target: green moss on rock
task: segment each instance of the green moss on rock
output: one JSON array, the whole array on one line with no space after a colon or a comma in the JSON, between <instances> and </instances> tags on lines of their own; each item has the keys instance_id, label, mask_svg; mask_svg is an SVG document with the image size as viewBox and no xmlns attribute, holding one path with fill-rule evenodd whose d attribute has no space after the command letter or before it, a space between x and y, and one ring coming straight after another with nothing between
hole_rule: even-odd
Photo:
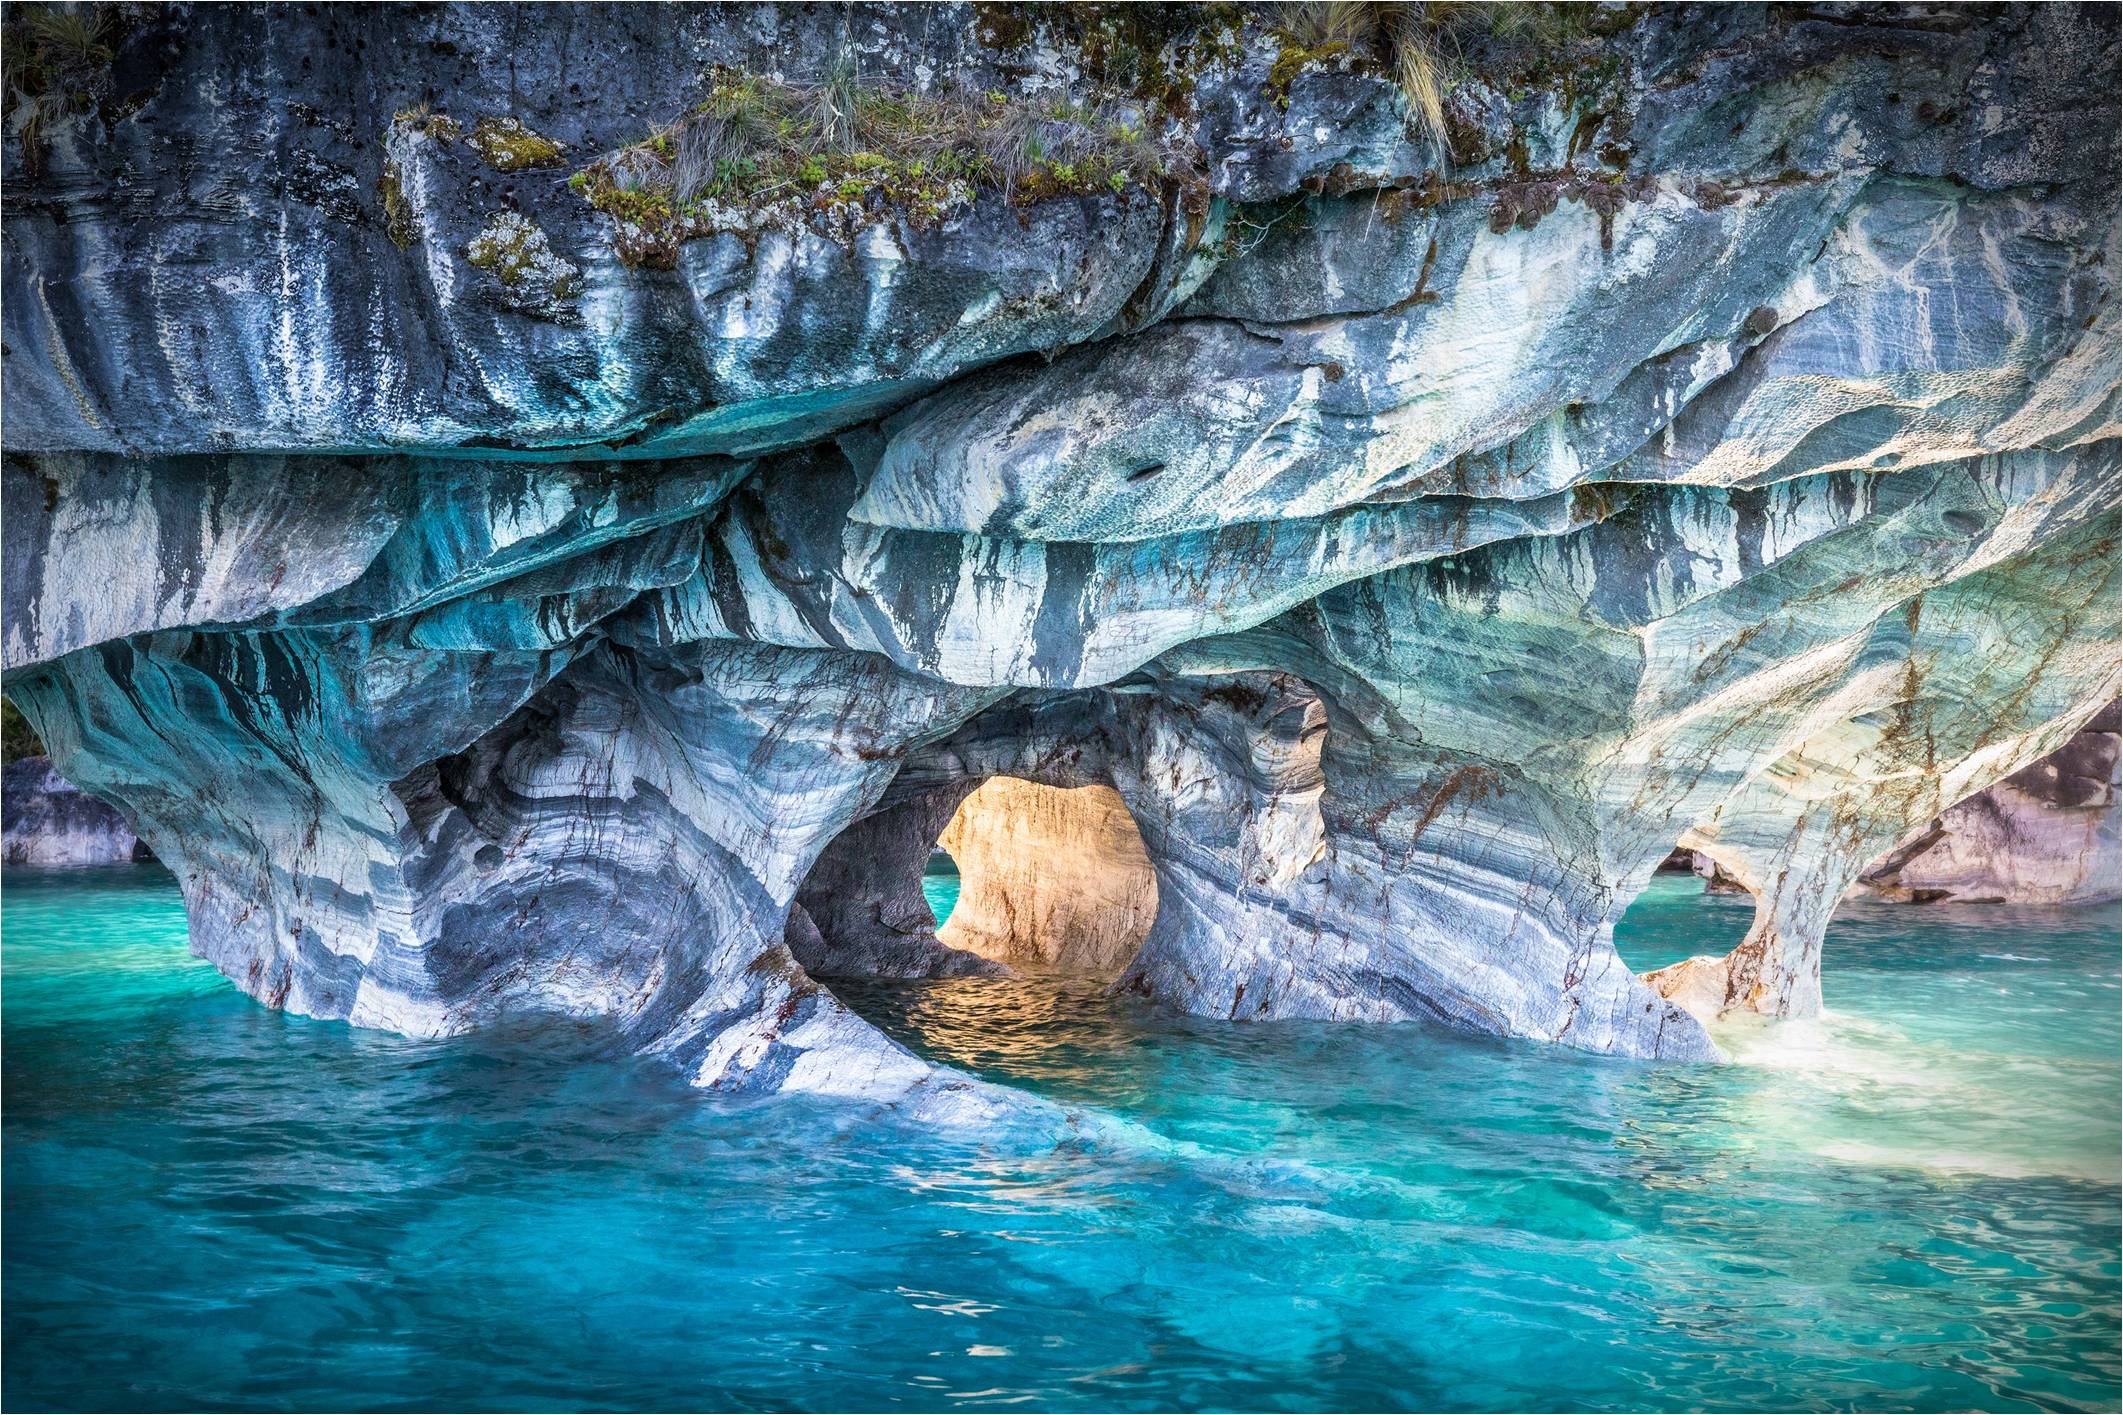
<instances>
[{"instance_id":1,"label":"green moss on rock","mask_svg":"<svg viewBox=\"0 0 2123 1415\"><path fill-rule=\"evenodd\" d=\"M514 117L483 117L475 126L467 141L489 165L503 172L513 172L537 166L559 164L563 150L560 144L537 133Z\"/></svg>"},{"instance_id":2,"label":"green moss on rock","mask_svg":"<svg viewBox=\"0 0 2123 1415\"><path fill-rule=\"evenodd\" d=\"M579 268L554 253L544 230L517 212L498 212L477 237L468 242L464 252L467 262L493 276L505 294L504 303L522 312L554 318L583 291Z\"/></svg>"},{"instance_id":3,"label":"green moss on rock","mask_svg":"<svg viewBox=\"0 0 2123 1415\"><path fill-rule=\"evenodd\" d=\"M1142 106L1110 94L1083 101L953 91L923 92L835 76L816 86L795 85L746 71L722 70L705 101L670 126L575 173L568 184L618 225L614 241L623 259L640 266L668 267L683 242L717 233L805 227L840 235L885 219L930 225L989 192L1021 204L1067 197L1114 196L1175 181L1199 186L1194 156L1177 144L1148 135Z\"/></svg>"},{"instance_id":4,"label":"green moss on rock","mask_svg":"<svg viewBox=\"0 0 2123 1415\"><path fill-rule=\"evenodd\" d=\"M408 249L421 238L421 229L410 204L404 194L401 169L395 159L387 162L377 185L384 210L386 235L401 249Z\"/></svg>"},{"instance_id":5,"label":"green moss on rock","mask_svg":"<svg viewBox=\"0 0 2123 1415\"><path fill-rule=\"evenodd\" d=\"M0 760L10 763L26 757L45 755L45 748L33 727L11 700L0 696Z\"/></svg>"}]
</instances>

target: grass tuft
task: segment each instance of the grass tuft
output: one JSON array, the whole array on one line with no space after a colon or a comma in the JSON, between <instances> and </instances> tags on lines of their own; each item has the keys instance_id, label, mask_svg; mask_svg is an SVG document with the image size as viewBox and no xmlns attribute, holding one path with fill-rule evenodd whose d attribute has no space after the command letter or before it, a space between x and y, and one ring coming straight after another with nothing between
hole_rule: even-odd
<instances>
[{"instance_id":1,"label":"grass tuft","mask_svg":"<svg viewBox=\"0 0 2123 1415\"><path fill-rule=\"evenodd\" d=\"M64 119L90 110L106 87L120 27L112 7L100 4L47 4L11 6L0 39L0 103L19 140L25 168L33 173L41 168L51 127Z\"/></svg>"},{"instance_id":2,"label":"grass tuft","mask_svg":"<svg viewBox=\"0 0 2123 1415\"><path fill-rule=\"evenodd\" d=\"M1469 0L1290 0L1277 8L1275 25L1287 44L1271 81L1285 93L1293 73L1309 64L1335 61L1345 55L1374 62L1395 81L1407 100L1418 129L1441 155L1449 150L1445 102L1458 75L1462 38L1480 30L1509 48L1553 49L1573 43L1586 34L1595 5L1535 0L1508 0L1504 3L1473 3Z\"/></svg>"},{"instance_id":3,"label":"grass tuft","mask_svg":"<svg viewBox=\"0 0 2123 1415\"><path fill-rule=\"evenodd\" d=\"M675 123L589 165L570 182L592 205L620 222L621 253L641 263L667 264L679 242L720 230L748 230L765 221L820 221L844 227L888 214L926 223L988 191L1022 202L1149 188L1193 170L1178 149L1147 135L1139 105L1117 101L1082 103L953 90L931 91L862 79L843 63L813 84L795 84L740 70L719 70L707 99Z\"/></svg>"},{"instance_id":4,"label":"grass tuft","mask_svg":"<svg viewBox=\"0 0 2123 1415\"><path fill-rule=\"evenodd\" d=\"M1442 152L1445 140L1444 102L1448 92L1447 24L1463 6L1432 0L1293 0L1278 7L1277 30L1292 45L1278 69L1342 54L1365 55L1384 66L1406 97L1422 134Z\"/></svg>"}]
</instances>

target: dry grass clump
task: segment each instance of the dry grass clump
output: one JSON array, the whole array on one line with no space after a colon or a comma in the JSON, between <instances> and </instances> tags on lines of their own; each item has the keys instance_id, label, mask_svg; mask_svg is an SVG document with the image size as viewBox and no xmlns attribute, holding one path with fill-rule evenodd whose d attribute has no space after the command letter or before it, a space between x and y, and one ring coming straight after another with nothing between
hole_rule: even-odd
<instances>
[{"instance_id":1,"label":"dry grass clump","mask_svg":"<svg viewBox=\"0 0 2123 1415\"><path fill-rule=\"evenodd\" d=\"M1278 7L1277 29L1297 50L1286 49L1278 69L1350 54L1382 62L1406 97L1419 124L1433 142L1443 142L1448 68L1441 22L1455 5L1406 0L1293 0Z\"/></svg>"},{"instance_id":2,"label":"dry grass clump","mask_svg":"<svg viewBox=\"0 0 2123 1415\"><path fill-rule=\"evenodd\" d=\"M1551 47L1568 43L1582 35L1592 6L1531 0L1502 3L1473 3L1469 0L1289 0L1277 7L1275 25L1286 46L1276 68L1276 80L1285 90L1293 73L1308 65L1347 58L1379 65L1399 86L1423 135L1442 153L1447 143L1445 104L1458 68L1462 39L1479 31L1511 46Z\"/></svg>"},{"instance_id":3,"label":"dry grass clump","mask_svg":"<svg viewBox=\"0 0 2123 1415\"><path fill-rule=\"evenodd\" d=\"M4 86L5 118L19 139L25 168L34 173L41 167L49 129L59 120L91 109L106 84L120 25L111 7L100 4L49 4L12 6L0 36L0 86Z\"/></svg>"},{"instance_id":4,"label":"dry grass clump","mask_svg":"<svg viewBox=\"0 0 2123 1415\"><path fill-rule=\"evenodd\" d=\"M862 79L841 65L813 84L797 84L735 69L720 71L706 100L682 118L643 142L603 157L570 180L592 205L621 221L623 237L649 248L717 230L752 230L765 217L808 219L831 215L841 224L884 213L927 222L987 191L1020 202L1152 186L1181 166L1174 150L1145 133L1133 106L945 90L929 92Z\"/></svg>"}]
</instances>

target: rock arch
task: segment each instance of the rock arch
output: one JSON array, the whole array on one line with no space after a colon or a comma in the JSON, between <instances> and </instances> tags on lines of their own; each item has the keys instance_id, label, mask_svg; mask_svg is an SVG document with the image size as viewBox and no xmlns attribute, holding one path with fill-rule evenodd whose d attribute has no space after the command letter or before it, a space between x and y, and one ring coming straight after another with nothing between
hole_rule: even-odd
<instances>
[{"instance_id":1,"label":"rock arch","mask_svg":"<svg viewBox=\"0 0 2123 1415\"><path fill-rule=\"evenodd\" d=\"M933 221L875 190L819 216L641 241L554 173L509 188L551 285L492 263L493 167L415 105L539 113L562 152L606 151L620 115L690 112L704 65L815 51L820 11L681 9L646 31L618 9L559 13L569 41L501 65L503 11L179 10L113 40L141 106L59 121L0 251L7 355L4 654L8 685L68 778L115 803L184 883L196 948L267 1003L431 1036L527 1008L601 1017L705 1086L905 1096L951 1085L840 1007L813 972L973 968L918 912L919 859L979 781L1111 787L1140 831L1159 907L1124 984L1211 1017L1420 1018L1617 1054L1709 1059L1708 1034L1614 955L1612 923L1684 830L1728 853L1766 900L1725 992L1769 1012L1818 1006L1820 928L1852 878L1948 804L2028 764L2117 694L2117 129L2114 12L2066 5L1970 13L1913 29L1891 8L1819 21L1770 11L1635 8L1595 40L1622 148L1575 151L1570 96L1510 81L1508 53L1474 46L1466 159L1446 183L1379 76L1307 69L1264 101L1283 46L1250 20L1216 41L1153 189L975 192ZM881 73L1052 95L1081 72L1007 73L960 12L937 10L865 52ZM288 72L265 113L216 100L234 54L351 42L408 58L387 73ZM615 55L624 101L568 75ZM187 279L120 281L176 251Z\"/></svg>"},{"instance_id":2,"label":"rock arch","mask_svg":"<svg viewBox=\"0 0 2123 1415\"><path fill-rule=\"evenodd\" d=\"M1134 961L1152 929L1157 910L1156 874L1125 802L1111 786L1054 787L1003 776L984 782L965 798L938 840L959 867L961 883L957 906L939 933L943 944L999 962L1116 977Z\"/></svg>"}]
</instances>

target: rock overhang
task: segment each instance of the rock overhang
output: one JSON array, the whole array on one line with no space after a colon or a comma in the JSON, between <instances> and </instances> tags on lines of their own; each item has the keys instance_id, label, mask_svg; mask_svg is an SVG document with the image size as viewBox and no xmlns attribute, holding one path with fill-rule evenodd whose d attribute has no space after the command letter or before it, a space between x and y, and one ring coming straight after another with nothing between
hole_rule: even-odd
<instances>
[{"instance_id":1,"label":"rock overhang","mask_svg":"<svg viewBox=\"0 0 2123 1415\"><path fill-rule=\"evenodd\" d=\"M1862 867L1950 803L2044 754L2116 693L2116 144L2113 13L2069 5L1928 18L1902 8L1602 7L1589 27L1539 44L1471 32L1442 134L1428 134L1363 44L1320 53L1236 6L1132 22L1070 6L1022 26L950 7L558 9L286 13L139 11L108 38L101 106L8 141L6 657L10 683L72 777L118 803L185 882L197 948L272 1003L418 1032L450 1032L518 1007L611 1017L707 1085L893 1090L928 1074L818 990L783 944L800 893L837 838L905 810L904 789L1075 767L1128 803L1166 901L1130 980L1157 998L1218 1016L1418 1017L1634 1055L1710 1056L1701 1028L1620 965L1612 922L1684 832L1785 881L1748 946L1769 1010L1814 1005L1824 911ZM679 241L665 270L628 257L618 222L565 179L690 113L732 69L822 85L837 53L861 83L996 94L998 107L1124 92L1186 170L1124 191L982 192L940 219L901 218L881 184L831 220ZM821 959L854 924L807 909Z\"/></svg>"}]
</instances>

